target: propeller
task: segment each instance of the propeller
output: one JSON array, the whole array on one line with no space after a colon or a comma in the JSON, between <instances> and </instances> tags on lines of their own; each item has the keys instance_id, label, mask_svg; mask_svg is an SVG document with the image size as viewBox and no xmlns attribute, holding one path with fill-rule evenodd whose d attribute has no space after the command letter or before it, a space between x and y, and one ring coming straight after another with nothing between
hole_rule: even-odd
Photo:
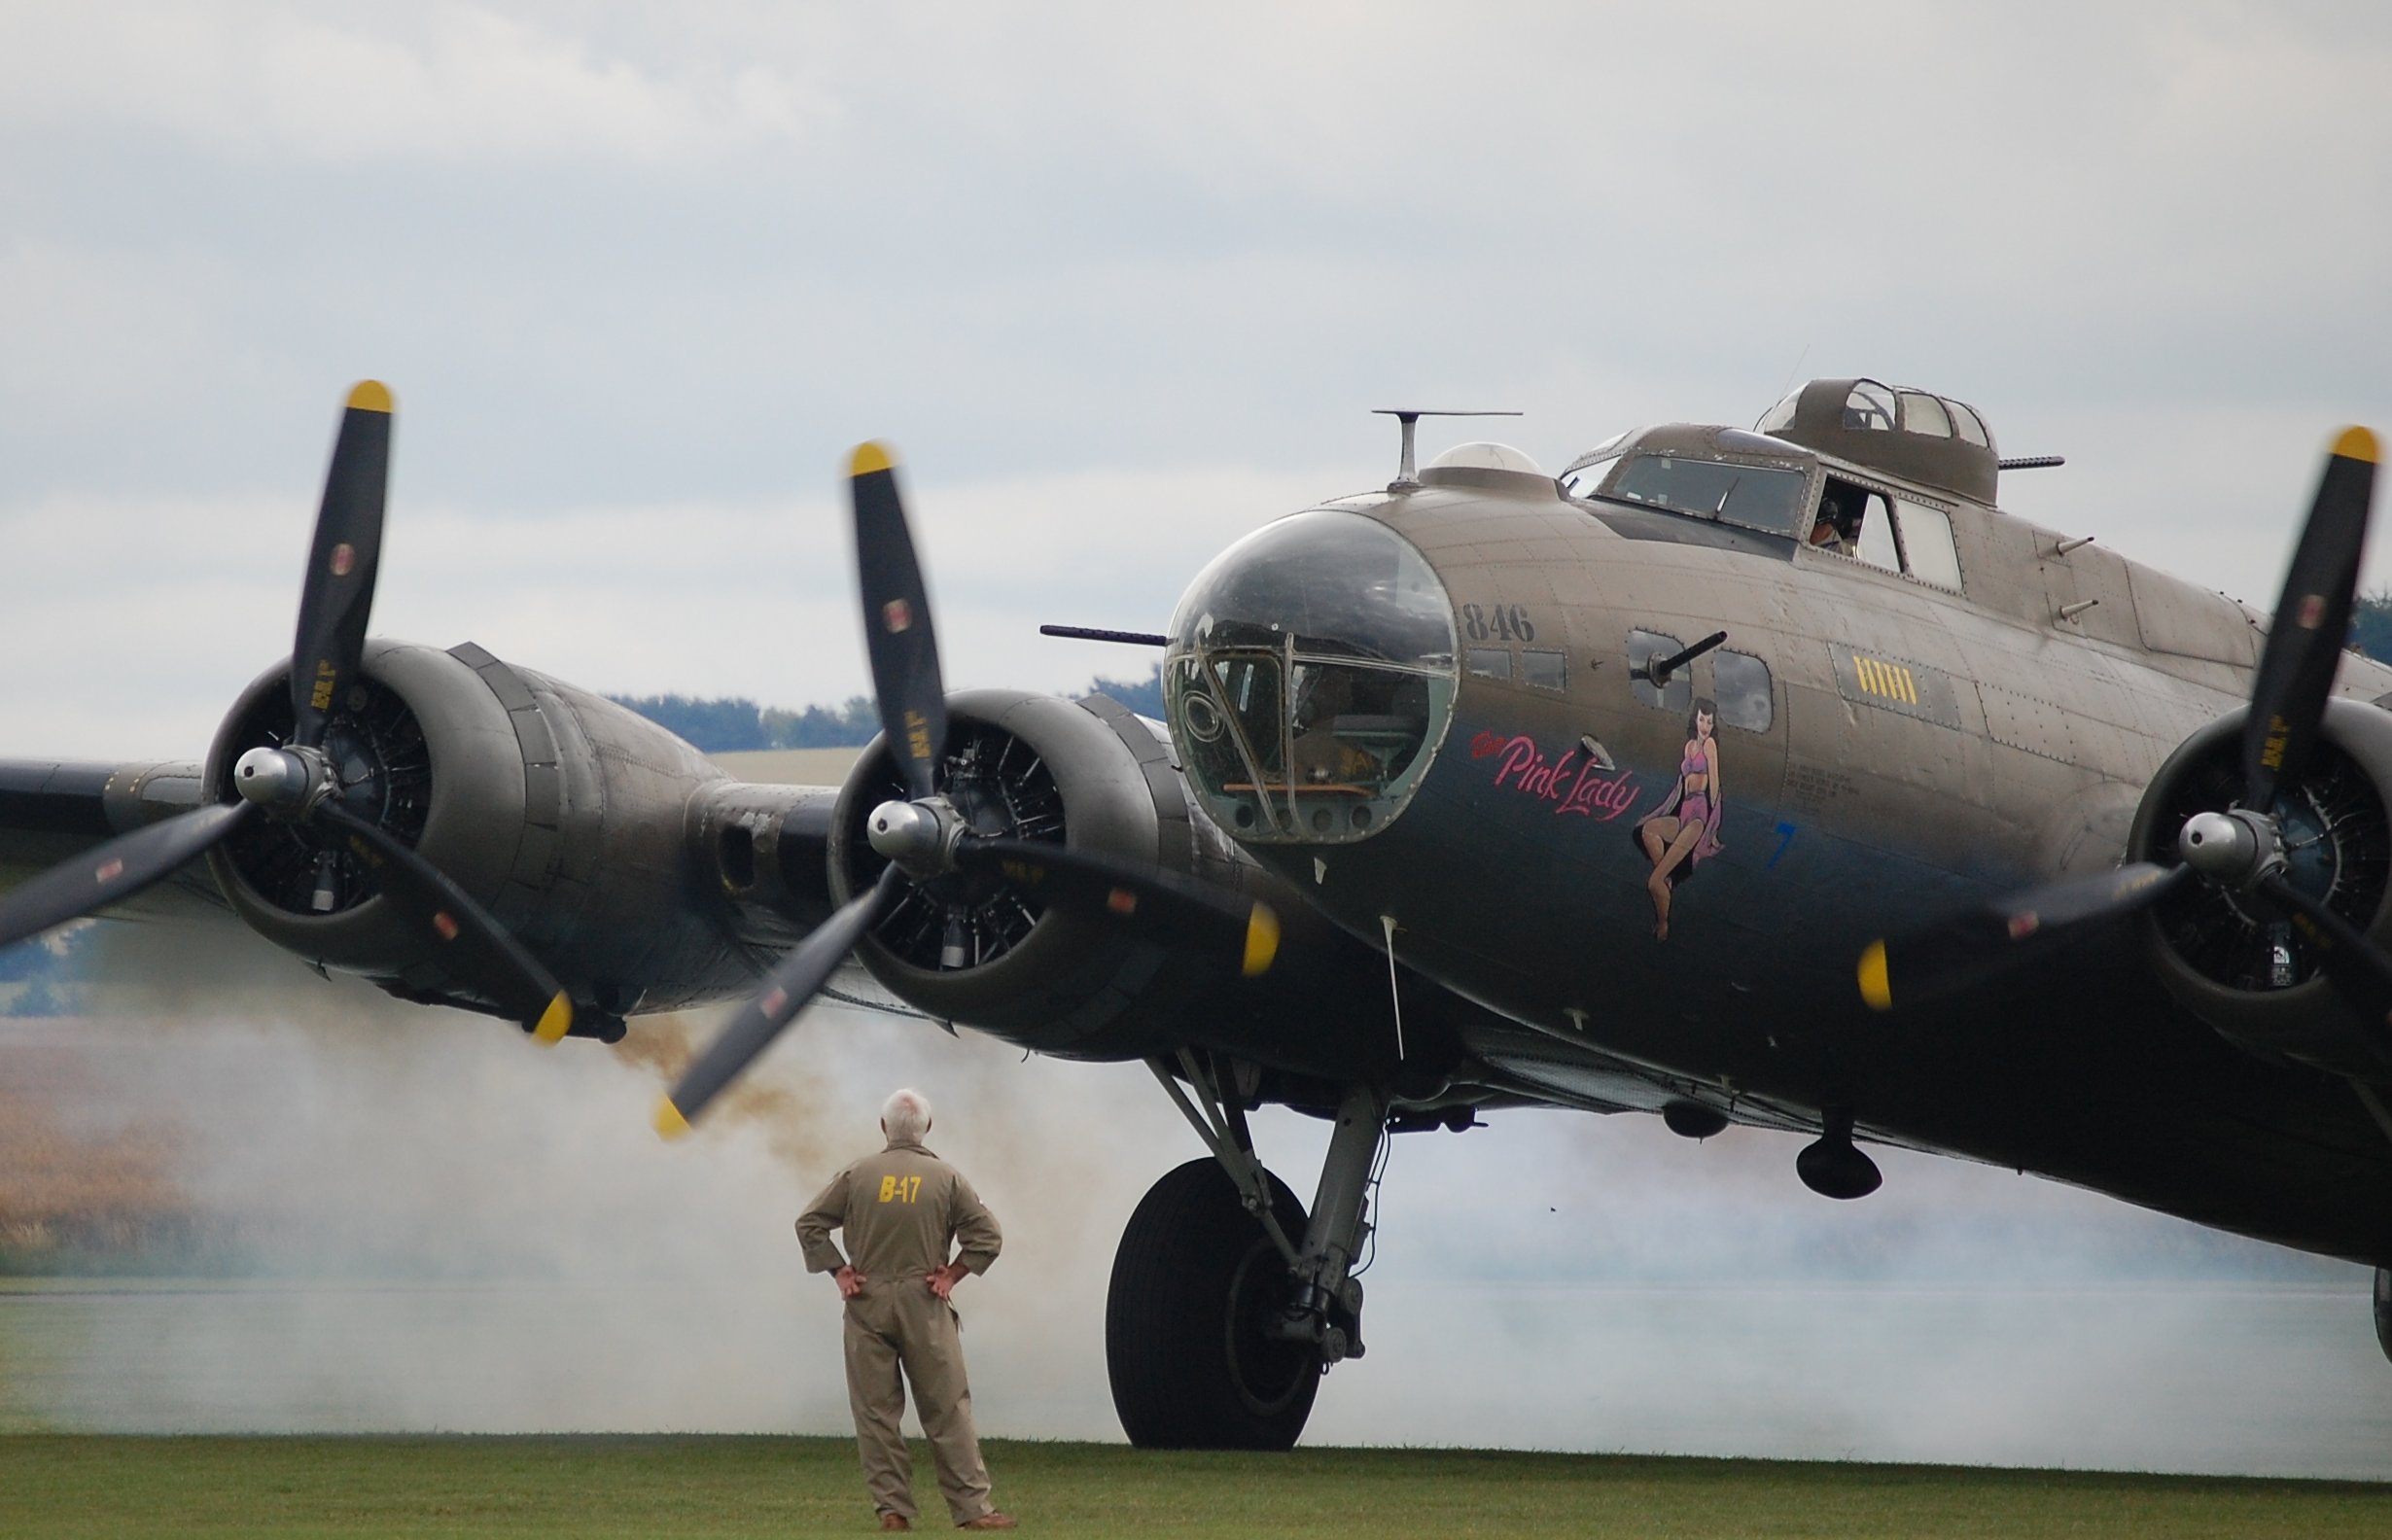
<instances>
[{"instance_id":1,"label":"propeller","mask_svg":"<svg viewBox=\"0 0 2392 1540\"><path fill-rule=\"evenodd\" d=\"M948 799L941 785L947 725L944 686L926 591L889 451L881 444L865 443L853 452L849 473L861 595L873 685L888 749L910 796L882 803L867 818L866 840L889 863L876 882L819 926L771 971L764 986L684 1074L656 1108L654 1126L664 1138L678 1138L799 1014L862 937L902 899L906 891L956 872L985 872L1036 892L1054 908L1094 915L1178 951L1212 956L1249 978L1269 968L1281 936L1277 916L1267 905L1172 873L1057 845L979 835Z\"/></svg>"},{"instance_id":2,"label":"propeller","mask_svg":"<svg viewBox=\"0 0 2392 1540\"><path fill-rule=\"evenodd\" d=\"M438 943L442 965L551 1043L572 1026L572 1001L550 973L456 884L407 846L337 805L343 787L322 744L340 699L360 677L384 519L393 404L387 386L369 379L354 387L346 402L325 484L303 582L290 676L295 727L287 746L252 748L235 763L232 780L240 799L172 817L105 843L0 898L0 947L130 898L227 838L261 814L309 825L346 845L377 879L382 897L405 922Z\"/></svg>"},{"instance_id":3,"label":"propeller","mask_svg":"<svg viewBox=\"0 0 2392 1540\"><path fill-rule=\"evenodd\" d=\"M1880 1011L1943 997L2007 972L2040 948L2151 905L2183 881L2198 880L2256 896L2288 914L2330 981L2368 1020L2392 1023L2392 962L2344 918L2284 881L2284 841L2275 809L2279 799L2299 793L2321 730L2353 609L2379 445L2374 433L2354 426L2334 442L2292 559L2258 668L2240 748L2242 791L2232 808L2193 815L2178 833L2179 865L2141 862L2036 888L1920 929L1873 942L1860 957L1857 979L1864 1001Z\"/></svg>"}]
</instances>

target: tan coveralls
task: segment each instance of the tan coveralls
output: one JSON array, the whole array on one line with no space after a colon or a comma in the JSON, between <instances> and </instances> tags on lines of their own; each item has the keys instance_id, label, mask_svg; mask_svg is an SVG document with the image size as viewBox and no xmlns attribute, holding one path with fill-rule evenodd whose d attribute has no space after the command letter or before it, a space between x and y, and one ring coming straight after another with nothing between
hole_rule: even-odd
<instances>
[{"instance_id":1,"label":"tan coveralls","mask_svg":"<svg viewBox=\"0 0 2392 1540\"><path fill-rule=\"evenodd\" d=\"M877 1511L916 1519L910 1457L899 1423L906 1404L898 1370L912 1386L920 1420L932 1447L941 1491L958 1524L991 1512L990 1484L974 1432L957 1312L930 1291L929 1273L947 1263L951 1244L961 1246L956 1261L974 1276L984 1272L1001 1250L1001 1228L965 1177L918 1143L893 1141L884 1151L839 1172L795 1223L809 1273L832 1273L850 1262L865 1280L862 1292L845 1305L845 1363L864 1479ZM844 1259L828 1233L843 1228L850 1256Z\"/></svg>"}]
</instances>

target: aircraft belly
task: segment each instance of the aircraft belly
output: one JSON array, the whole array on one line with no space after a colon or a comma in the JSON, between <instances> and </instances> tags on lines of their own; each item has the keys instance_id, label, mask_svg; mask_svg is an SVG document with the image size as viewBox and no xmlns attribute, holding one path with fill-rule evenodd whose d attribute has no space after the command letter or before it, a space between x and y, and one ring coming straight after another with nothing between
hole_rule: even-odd
<instances>
[{"instance_id":1,"label":"aircraft belly","mask_svg":"<svg viewBox=\"0 0 2392 1540\"><path fill-rule=\"evenodd\" d=\"M1769 1110L1764 1122L1830 1105L1852 1105L1872 1138L2039 1172L2236 1232L2347 1257L2392 1257L2392 1160L2343 1086L2254 1061L2169 1005L2135 962L2129 931L2091 939L2065 973L1992 987L1926 1016L1880 1017L1861 1008L1850 971L1858 949L1840 915L1916 913L1982 892L1957 873L1844 833L1808 827L1770 864L1771 810L1730 804L1719 854L1675 892L1670 937L1655 941L1645 861L1627 832L1650 802L1650 776L1627 769L1639 794L1616 816L1565 813L1513 776L1497 787L1503 760L1465 752L1489 718L1458 718L1460 753L1385 837L1302 859L1301 881L1341 923L1368 936L1392 910L1400 958L1473 1001L1544 1032L1557 1052L1536 1077L1593 1095L1615 1061L1721 1087ZM1567 1073L1572 1044L1585 1061L1585 1085Z\"/></svg>"}]
</instances>

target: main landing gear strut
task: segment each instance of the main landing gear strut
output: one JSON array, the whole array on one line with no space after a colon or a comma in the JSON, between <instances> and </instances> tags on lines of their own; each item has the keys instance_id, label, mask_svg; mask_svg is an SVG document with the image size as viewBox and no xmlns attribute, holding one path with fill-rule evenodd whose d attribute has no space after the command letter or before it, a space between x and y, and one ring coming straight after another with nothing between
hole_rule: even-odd
<instances>
[{"instance_id":1,"label":"main landing gear strut","mask_svg":"<svg viewBox=\"0 0 2392 1540\"><path fill-rule=\"evenodd\" d=\"M1207 1061L1183 1051L1175 1062L1195 1094L1180 1087L1169 1060L1148 1060L1149 1067L1213 1153L1167 1173L1143 1198L1124 1233L1111 1277L1107 1314L1108 1368L1117 1412L1133 1444L1147 1448L1287 1449L1297 1441L1326 1368L1365 1351L1358 1328L1363 1289L1351 1271L1370 1229L1366 1210L1372 1172L1387 1131L1389 1103L1385 1090L1360 1085L1346 1092L1309 1216L1289 1189L1257 1161L1243 1108L1250 1088L1224 1087Z\"/></svg>"}]
</instances>

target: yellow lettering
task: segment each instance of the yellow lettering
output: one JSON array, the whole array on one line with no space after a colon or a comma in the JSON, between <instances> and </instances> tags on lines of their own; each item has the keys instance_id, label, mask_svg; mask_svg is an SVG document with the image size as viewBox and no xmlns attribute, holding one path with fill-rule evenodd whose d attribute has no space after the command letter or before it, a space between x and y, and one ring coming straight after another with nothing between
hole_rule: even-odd
<instances>
[{"instance_id":1,"label":"yellow lettering","mask_svg":"<svg viewBox=\"0 0 2392 1540\"><path fill-rule=\"evenodd\" d=\"M909 1190L907 1202L912 1203L918 1199L922 1179L918 1174L909 1178Z\"/></svg>"},{"instance_id":2,"label":"yellow lettering","mask_svg":"<svg viewBox=\"0 0 2392 1540\"><path fill-rule=\"evenodd\" d=\"M884 1175L880 1188L879 1201L884 1204L893 1201L899 1181L896 1175Z\"/></svg>"},{"instance_id":3,"label":"yellow lettering","mask_svg":"<svg viewBox=\"0 0 2392 1540\"><path fill-rule=\"evenodd\" d=\"M2289 724L2282 717L2270 717L2269 732L2264 742L2262 760L2263 766L2270 770L2280 769L2288 744Z\"/></svg>"}]
</instances>

